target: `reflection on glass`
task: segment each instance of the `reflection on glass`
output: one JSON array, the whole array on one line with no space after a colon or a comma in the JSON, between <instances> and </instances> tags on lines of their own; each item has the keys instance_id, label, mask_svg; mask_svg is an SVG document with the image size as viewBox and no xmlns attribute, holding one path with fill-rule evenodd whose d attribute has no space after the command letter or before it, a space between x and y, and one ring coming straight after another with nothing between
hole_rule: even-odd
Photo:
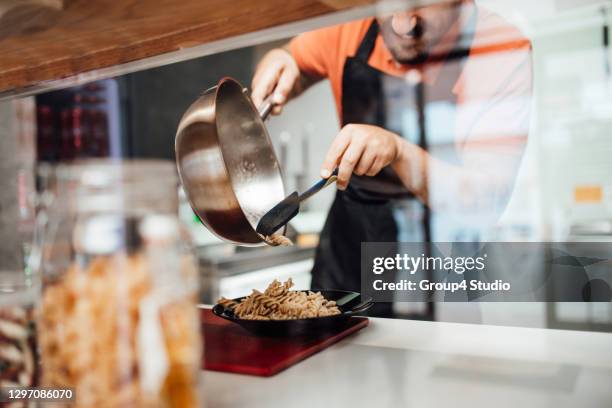
<instances>
[{"instance_id":1,"label":"reflection on glass","mask_svg":"<svg viewBox=\"0 0 612 408\"><path fill-rule=\"evenodd\" d=\"M609 241L612 235L610 178L612 143L608 133L612 119L612 87L608 41L609 7L577 1L508 2L499 0L446 0L416 7L414 2L379 4L379 15L303 33L287 42L264 44L115 79L131 107L117 115L129 124L125 155L172 155L173 130L195 91L215 84L220 76L231 75L250 86L255 103L286 89L282 113L266 124L276 147L284 133L286 191L299 190L304 181L318 178L321 164L342 127L360 131L369 147L394 134L402 140L404 162L361 176L353 174L347 190L325 198L325 192L308 202L307 222L294 220L304 236L323 229L312 275L314 287L359 290L359 250L362 241L452 242L525 241ZM435 311L420 304L399 303L376 312L380 315L398 315L495 324L611 330L612 310L608 305L495 305L435 305ZM546 275L539 258L526 256L501 267L516 279L534 269L534 276ZM277 82L258 90L256 85L266 61L289 63ZM591 279L599 274L601 266L586 265L583 275ZM133 107L149 112L164 112L153 120ZM239 292L238 286L210 284ZM162 86L164 98L155 97ZM151 132L152 122L160 132Z\"/></svg>"}]
</instances>

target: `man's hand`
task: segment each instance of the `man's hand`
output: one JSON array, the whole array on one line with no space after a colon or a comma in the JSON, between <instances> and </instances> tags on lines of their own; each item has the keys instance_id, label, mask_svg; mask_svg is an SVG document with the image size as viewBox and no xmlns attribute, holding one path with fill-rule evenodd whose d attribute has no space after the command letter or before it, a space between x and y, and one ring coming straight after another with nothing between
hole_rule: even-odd
<instances>
[{"instance_id":1,"label":"man's hand","mask_svg":"<svg viewBox=\"0 0 612 408\"><path fill-rule=\"evenodd\" d=\"M379 173L382 168L398 160L402 152L403 142L400 136L379 127L361 124L351 124L344 126L333 142L327 154L321 170L321 177L327 178L335 168L339 167L337 183L338 189L345 190L352 174L373 176Z\"/></svg>"},{"instance_id":2,"label":"man's hand","mask_svg":"<svg viewBox=\"0 0 612 408\"><path fill-rule=\"evenodd\" d=\"M267 53L258 65L251 84L252 92L251 97L255 106L260 107L266 97L272 94L272 101L275 105L272 111L273 114L278 114L282 111L282 106L286 103L299 84L300 72L296 62L289 52L284 49L273 49Z\"/></svg>"}]
</instances>

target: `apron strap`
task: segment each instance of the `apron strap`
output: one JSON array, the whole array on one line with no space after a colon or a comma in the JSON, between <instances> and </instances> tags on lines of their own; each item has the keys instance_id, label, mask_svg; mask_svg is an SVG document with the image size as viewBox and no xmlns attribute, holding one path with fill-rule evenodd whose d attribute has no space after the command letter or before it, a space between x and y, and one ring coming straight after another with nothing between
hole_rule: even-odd
<instances>
[{"instance_id":1,"label":"apron strap","mask_svg":"<svg viewBox=\"0 0 612 408\"><path fill-rule=\"evenodd\" d=\"M373 20L368 30L365 35L356 52L355 58L359 59L367 63L375 45L376 39L378 35L378 25L376 19Z\"/></svg>"}]
</instances>

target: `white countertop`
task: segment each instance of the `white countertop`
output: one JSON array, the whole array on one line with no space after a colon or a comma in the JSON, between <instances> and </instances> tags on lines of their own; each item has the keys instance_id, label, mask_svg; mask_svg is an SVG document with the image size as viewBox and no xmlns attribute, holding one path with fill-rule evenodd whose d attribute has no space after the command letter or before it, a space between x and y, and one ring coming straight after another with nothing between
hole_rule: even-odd
<instances>
[{"instance_id":1,"label":"white countertop","mask_svg":"<svg viewBox=\"0 0 612 408\"><path fill-rule=\"evenodd\" d=\"M368 327L325 350L272 377L265 378L208 371L203 371L203 386L207 408L236 407L308 407L451 407L524 408L537 407L612 408L612 334L601 333L477 325L372 318Z\"/></svg>"}]
</instances>

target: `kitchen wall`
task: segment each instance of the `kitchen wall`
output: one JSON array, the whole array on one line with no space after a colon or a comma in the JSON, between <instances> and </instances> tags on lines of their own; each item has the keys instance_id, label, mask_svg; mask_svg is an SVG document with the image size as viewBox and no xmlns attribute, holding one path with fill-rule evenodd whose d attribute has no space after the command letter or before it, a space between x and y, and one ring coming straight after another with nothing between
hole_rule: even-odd
<instances>
[{"instance_id":1,"label":"kitchen wall","mask_svg":"<svg viewBox=\"0 0 612 408\"><path fill-rule=\"evenodd\" d=\"M164 158L174 160L174 138L178 122L186 109L203 91L215 85L223 77L230 76L245 84L249 84L253 71L253 48L244 48L222 53L126 75L118 79L121 85L124 107L124 125L127 131L128 155L134 157L147 157Z\"/></svg>"}]
</instances>

